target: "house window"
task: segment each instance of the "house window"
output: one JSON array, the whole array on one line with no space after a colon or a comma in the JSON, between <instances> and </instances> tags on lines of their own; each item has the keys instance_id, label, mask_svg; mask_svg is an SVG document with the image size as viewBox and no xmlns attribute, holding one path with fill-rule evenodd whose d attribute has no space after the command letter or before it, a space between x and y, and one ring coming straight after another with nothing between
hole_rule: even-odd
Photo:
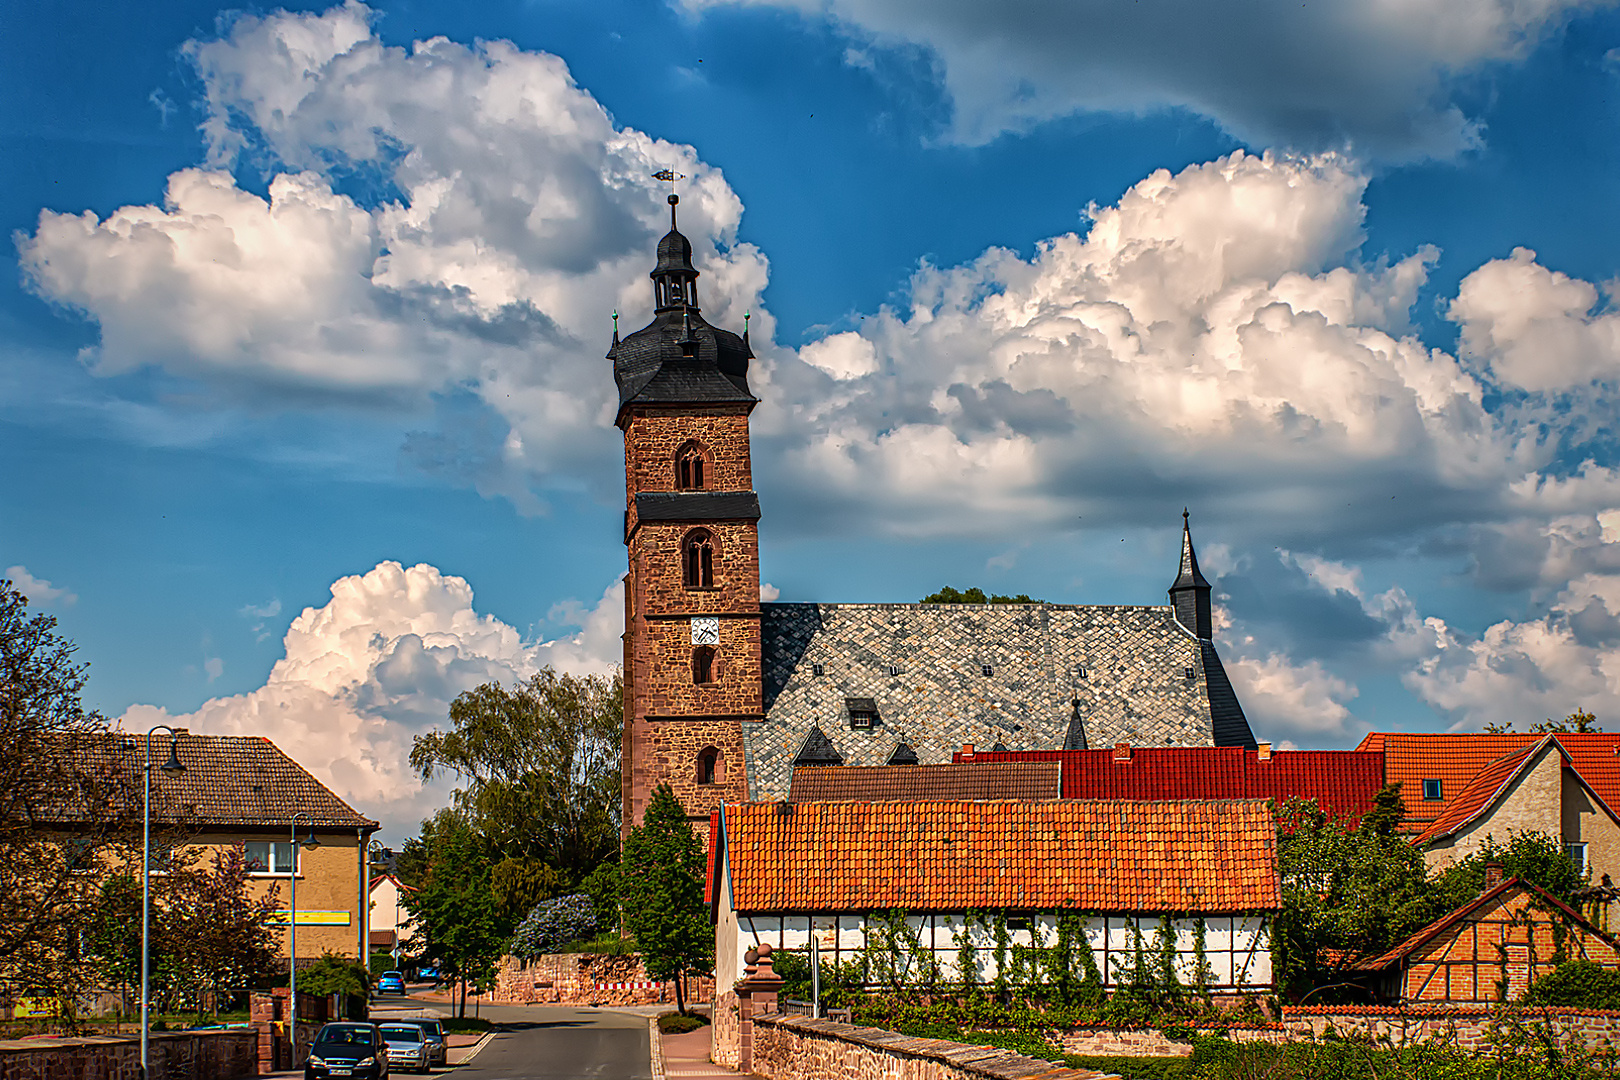
<instances>
[{"instance_id":1,"label":"house window","mask_svg":"<svg viewBox=\"0 0 1620 1080\"><path fill-rule=\"evenodd\" d=\"M869 729L876 725L878 720L877 708L874 698L846 698L846 706L850 719L850 727L856 729Z\"/></svg>"},{"instance_id":2,"label":"house window","mask_svg":"<svg viewBox=\"0 0 1620 1080\"><path fill-rule=\"evenodd\" d=\"M986 677L992 676L994 670L992 665L985 664L981 666L982 675Z\"/></svg>"},{"instance_id":3,"label":"house window","mask_svg":"<svg viewBox=\"0 0 1620 1080\"><path fill-rule=\"evenodd\" d=\"M1443 799L1442 788L1442 781L1438 779L1422 779L1423 800L1434 801Z\"/></svg>"},{"instance_id":4,"label":"house window","mask_svg":"<svg viewBox=\"0 0 1620 1080\"><path fill-rule=\"evenodd\" d=\"M714 785L720 778L720 761L719 752L716 748L710 747L705 749L699 754L697 764L697 784L702 785Z\"/></svg>"},{"instance_id":5,"label":"house window","mask_svg":"<svg viewBox=\"0 0 1620 1080\"><path fill-rule=\"evenodd\" d=\"M713 538L707 530L699 529L689 534L684 544L683 556L684 572L684 582L687 588L713 588Z\"/></svg>"},{"instance_id":6,"label":"house window","mask_svg":"<svg viewBox=\"0 0 1620 1080\"><path fill-rule=\"evenodd\" d=\"M247 841L244 845L244 856L247 870L250 874L265 875L291 875L297 872L296 859L296 845L290 842Z\"/></svg>"},{"instance_id":7,"label":"house window","mask_svg":"<svg viewBox=\"0 0 1620 1080\"><path fill-rule=\"evenodd\" d=\"M823 676L825 672L824 665L819 663L812 664L812 675L818 677Z\"/></svg>"},{"instance_id":8,"label":"house window","mask_svg":"<svg viewBox=\"0 0 1620 1080\"><path fill-rule=\"evenodd\" d=\"M692 659L692 675L694 684L699 685L714 683L714 663L716 650L708 646L699 646L693 650Z\"/></svg>"},{"instance_id":9,"label":"house window","mask_svg":"<svg viewBox=\"0 0 1620 1080\"><path fill-rule=\"evenodd\" d=\"M1183 675L1184 679L1191 681L1196 678L1196 673L1194 668L1189 666L1183 669Z\"/></svg>"},{"instance_id":10,"label":"house window","mask_svg":"<svg viewBox=\"0 0 1620 1080\"><path fill-rule=\"evenodd\" d=\"M1588 873L1587 856L1587 844L1583 842L1567 842L1563 845L1565 854L1575 863L1582 877L1585 878Z\"/></svg>"},{"instance_id":11,"label":"house window","mask_svg":"<svg viewBox=\"0 0 1620 1080\"><path fill-rule=\"evenodd\" d=\"M705 462L702 448L697 443L686 443L677 454L677 473L676 482L678 490L703 490L705 485Z\"/></svg>"}]
</instances>

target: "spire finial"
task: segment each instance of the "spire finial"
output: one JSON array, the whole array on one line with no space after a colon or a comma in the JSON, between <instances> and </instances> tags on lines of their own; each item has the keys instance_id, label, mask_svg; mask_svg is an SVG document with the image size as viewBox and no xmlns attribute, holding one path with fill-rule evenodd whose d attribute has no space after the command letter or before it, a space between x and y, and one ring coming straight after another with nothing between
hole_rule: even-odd
<instances>
[{"instance_id":1,"label":"spire finial","mask_svg":"<svg viewBox=\"0 0 1620 1080\"><path fill-rule=\"evenodd\" d=\"M614 344L618 344L619 340L619 314L616 309L612 312L613 330L613 340Z\"/></svg>"},{"instance_id":2,"label":"spire finial","mask_svg":"<svg viewBox=\"0 0 1620 1080\"><path fill-rule=\"evenodd\" d=\"M1188 509L1185 506L1183 511L1184 525L1184 529L1188 527L1189 515Z\"/></svg>"},{"instance_id":3,"label":"spire finial","mask_svg":"<svg viewBox=\"0 0 1620 1080\"><path fill-rule=\"evenodd\" d=\"M748 341L749 329L749 324L751 317L751 312L745 311L744 320L745 329L744 330L743 339L745 343Z\"/></svg>"},{"instance_id":4,"label":"spire finial","mask_svg":"<svg viewBox=\"0 0 1620 1080\"><path fill-rule=\"evenodd\" d=\"M676 220L676 210L679 200L678 195L672 192L666 199L671 209L671 229L675 231L677 227Z\"/></svg>"}]
</instances>

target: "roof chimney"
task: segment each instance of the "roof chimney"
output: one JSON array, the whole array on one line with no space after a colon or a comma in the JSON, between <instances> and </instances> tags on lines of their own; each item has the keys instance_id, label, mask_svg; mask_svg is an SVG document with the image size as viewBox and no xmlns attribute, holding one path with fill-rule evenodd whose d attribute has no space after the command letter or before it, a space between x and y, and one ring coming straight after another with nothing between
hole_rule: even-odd
<instances>
[{"instance_id":1,"label":"roof chimney","mask_svg":"<svg viewBox=\"0 0 1620 1080\"><path fill-rule=\"evenodd\" d=\"M1132 749L1130 744L1122 742L1115 745L1113 753L1113 761L1116 763L1125 763L1131 761L1132 757Z\"/></svg>"},{"instance_id":2,"label":"roof chimney","mask_svg":"<svg viewBox=\"0 0 1620 1080\"><path fill-rule=\"evenodd\" d=\"M964 760L970 760L974 757L975 751L975 744L971 743L963 744L960 755Z\"/></svg>"},{"instance_id":3,"label":"roof chimney","mask_svg":"<svg viewBox=\"0 0 1620 1080\"><path fill-rule=\"evenodd\" d=\"M1486 863L1485 870L1484 891L1488 892L1502 883L1504 871L1503 865L1495 862Z\"/></svg>"},{"instance_id":4,"label":"roof chimney","mask_svg":"<svg viewBox=\"0 0 1620 1080\"><path fill-rule=\"evenodd\" d=\"M1257 760L1260 762L1270 762L1272 754L1272 746L1270 742L1259 742L1257 745Z\"/></svg>"}]
</instances>

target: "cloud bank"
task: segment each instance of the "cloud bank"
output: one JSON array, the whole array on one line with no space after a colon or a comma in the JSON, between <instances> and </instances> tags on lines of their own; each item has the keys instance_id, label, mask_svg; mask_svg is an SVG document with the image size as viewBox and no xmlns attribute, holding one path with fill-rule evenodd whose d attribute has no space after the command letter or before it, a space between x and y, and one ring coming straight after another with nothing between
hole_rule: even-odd
<instances>
[{"instance_id":1,"label":"cloud bank","mask_svg":"<svg viewBox=\"0 0 1620 1080\"><path fill-rule=\"evenodd\" d=\"M525 641L516 628L476 611L468 582L423 563L409 568L385 561L363 575L346 576L331 585L331 599L324 607L303 609L284 635L285 655L275 663L264 686L248 693L212 699L188 715L137 704L125 712L120 722L136 731L165 722L204 733L266 736L357 809L383 822L385 835L397 839L414 834L419 820L448 801L451 784L442 780L425 787L408 766L413 736L446 724L449 704L459 694L486 682L515 683L547 665L576 674L608 674L619 663L623 584L612 585L594 606L553 613L581 627L575 635L544 642Z\"/></svg>"},{"instance_id":2,"label":"cloud bank","mask_svg":"<svg viewBox=\"0 0 1620 1080\"><path fill-rule=\"evenodd\" d=\"M1393 159L1452 156L1480 142L1481 126L1450 99L1458 78L1518 59L1576 12L1602 6L1594 0L1418 0L1406 3L1360 0L1312 5L1272 0L1235 6L1185 0L1124 4L1100 0L1016 0L992 5L963 0L684 0L690 11L744 5L783 8L836 25L863 47L853 50L849 63L870 68L872 48L921 49L930 59L954 109L950 137L965 143L980 143L1076 112L1141 113L1175 107L1209 118L1253 146L1285 146L1305 150L1352 147L1364 155Z\"/></svg>"}]
</instances>

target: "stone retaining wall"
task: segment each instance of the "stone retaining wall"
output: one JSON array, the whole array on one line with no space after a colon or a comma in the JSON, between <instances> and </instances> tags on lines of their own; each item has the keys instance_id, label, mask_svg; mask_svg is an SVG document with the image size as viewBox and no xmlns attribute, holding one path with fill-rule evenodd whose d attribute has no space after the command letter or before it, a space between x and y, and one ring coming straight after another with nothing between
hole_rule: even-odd
<instances>
[{"instance_id":1,"label":"stone retaining wall","mask_svg":"<svg viewBox=\"0 0 1620 1080\"><path fill-rule=\"evenodd\" d=\"M640 956L574 953L545 955L528 959L504 957L498 969L495 988L485 1000L494 1003L532 1004L639 1005L675 1003L674 982L649 980ZM688 976L686 983L687 1004L709 1003L713 992L713 978Z\"/></svg>"},{"instance_id":2,"label":"stone retaining wall","mask_svg":"<svg viewBox=\"0 0 1620 1080\"><path fill-rule=\"evenodd\" d=\"M33 1038L0 1041L0 1080L140 1080L140 1038L131 1036L90 1036L78 1038ZM149 1037L150 1080L240 1080L255 1075L257 1068L257 1033L249 1028L202 1032L154 1033Z\"/></svg>"},{"instance_id":3,"label":"stone retaining wall","mask_svg":"<svg viewBox=\"0 0 1620 1080\"><path fill-rule=\"evenodd\" d=\"M1330 1028L1340 1035L1363 1035L1400 1044L1437 1039L1453 1040L1460 1046L1473 1050L1489 1047L1493 1025L1513 1018L1526 1023L1546 1023L1565 1042L1597 1051L1611 1046L1620 1049L1620 1011L1591 1010L1557 1007L1477 1007L1417 1006L1405 1008L1387 1007L1324 1007L1284 1008L1281 1025L1290 1039L1318 1038Z\"/></svg>"},{"instance_id":4,"label":"stone retaining wall","mask_svg":"<svg viewBox=\"0 0 1620 1080\"><path fill-rule=\"evenodd\" d=\"M1042 1080L1096 1080L1110 1074L1063 1067L1003 1050L901 1035L896 1033L824 1020L770 1013L753 1016L752 1073L767 1080L865 1080L869 1078L916 1080L1024 1080L1039 1075Z\"/></svg>"}]
</instances>

